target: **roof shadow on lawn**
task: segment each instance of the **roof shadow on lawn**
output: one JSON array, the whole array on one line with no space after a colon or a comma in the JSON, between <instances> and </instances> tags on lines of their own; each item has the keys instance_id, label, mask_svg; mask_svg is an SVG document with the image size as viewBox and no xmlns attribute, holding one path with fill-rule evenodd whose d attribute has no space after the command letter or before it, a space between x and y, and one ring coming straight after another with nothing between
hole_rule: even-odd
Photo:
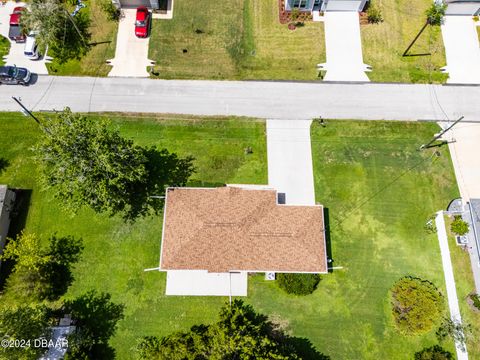
<instances>
[{"instance_id":1,"label":"roof shadow on lawn","mask_svg":"<svg viewBox=\"0 0 480 360\"><path fill-rule=\"evenodd\" d=\"M329 209L326 207L324 207L324 224L326 253L327 259L327 263L328 271L329 273L333 272L332 265L333 267L333 260L331 244L330 229ZM332 262L328 264L328 260L332 260Z\"/></svg>"},{"instance_id":2,"label":"roof shadow on lawn","mask_svg":"<svg viewBox=\"0 0 480 360\"><path fill-rule=\"evenodd\" d=\"M13 239L17 237L25 227L31 200L32 190L30 189L13 189L16 195L16 198L14 208L11 214L11 220L8 234L8 238ZM12 272L14 265L14 260L6 260L2 262L0 269L0 291L4 290L6 280Z\"/></svg>"}]
</instances>

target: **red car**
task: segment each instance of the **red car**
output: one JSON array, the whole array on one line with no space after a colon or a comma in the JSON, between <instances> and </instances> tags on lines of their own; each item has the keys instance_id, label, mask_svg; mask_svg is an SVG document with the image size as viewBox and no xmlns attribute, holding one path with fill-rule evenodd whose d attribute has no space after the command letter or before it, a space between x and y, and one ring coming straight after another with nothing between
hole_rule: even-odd
<instances>
[{"instance_id":1,"label":"red car","mask_svg":"<svg viewBox=\"0 0 480 360\"><path fill-rule=\"evenodd\" d=\"M14 7L13 12L10 16L10 20L9 25L10 25L9 32L9 38L14 41L19 42L24 42L26 37L23 33L22 29L20 25L20 19L22 12L26 10L25 9L24 7Z\"/></svg>"},{"instance_id":2,"label":"red car","mask_svg":"<svg viewBox=\"0 0 480 360\"><path fill-rule=\"evenodd\" d=\"M149 10L145 7L138 7L136 12L135 31L135 35L138 37L142 38L146 38L148 35L149 28L150 22L150 14Z\"/></svg>"}]
</instances>

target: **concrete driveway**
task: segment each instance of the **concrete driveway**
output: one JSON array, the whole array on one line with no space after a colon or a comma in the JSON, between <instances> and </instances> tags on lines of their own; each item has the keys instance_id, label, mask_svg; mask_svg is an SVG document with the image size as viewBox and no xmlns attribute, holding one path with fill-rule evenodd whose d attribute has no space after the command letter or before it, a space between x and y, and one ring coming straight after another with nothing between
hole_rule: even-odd
<instances>
[{"instance_id":1,"label":"concrete driveway","mask_svg":"<svg viewBox=\"0 0 480 360\"><path fill-rule=\"evenodd\" d=\"M441 70L448 72L449 76L447 83L475 84L480 84L480 50L478 37L475 24L471 16L444 16L444 22L441 27L446 54L447 66Z\"/></svg>"},{"instance_id":2,"label":"concrete driveway","mask_svg":"<svg viewBox=\"0 0 480 360\"><path fill-rule=\"evenodd\" d=\"M370 67L363 63L363 59L361 39L359 17L358 12L350 11L339 12L331 11L327 11L324 16L325 28L326 54L327 62L323 64L319 64L318 68L322 70L326 70L325 81L360 81L358 82L370 81L364 71L370 71Z\"/></svg>"},{"instance_id":3,"label":"concrete driveway","mask_svg":"<svg viewBox=\"0 0 480 360\"><path fill-rule=\"evenodd\" d=\"M9 17L15 7L20 6L25 6L26 3L9 1L5 6L0 7L0 34L9 40L11 44L10 51L8 55L4 57L5 65L15 65L19 67L25 67L34 73L43 75L48 74L46 63L52 60L45 55L39 60L30 60L23 54L25 44L12 42L8 39L9 25Z\"/></svg>"},{"instance_id":4,"label":"concrete driveway","mask_svg":"<svg viewBox=\"0 0 480 360\"><path fill-rule=\"evenodd\" d=\"M115 58L107 61L113 67L107 76L114 77L150 77L147 68L155 63L148 59L149 37L144 39L135 37L134 28L136 13L136 9L122 9L124 16L120 19L117 36Z\"/></svg>"},{"instance_id":5,"label":"concrete driveway","mask_svg":"<svg viewBox=\"0 0 480 360\"><path fill-rule=\"evenodd\" d=\"M267 147L268 169L268 185L279 192L285 194L285 203L289 205L315 205L315 199L310 134L310 130L311 120L267 120Z\"/></svg>"}]
</instances>

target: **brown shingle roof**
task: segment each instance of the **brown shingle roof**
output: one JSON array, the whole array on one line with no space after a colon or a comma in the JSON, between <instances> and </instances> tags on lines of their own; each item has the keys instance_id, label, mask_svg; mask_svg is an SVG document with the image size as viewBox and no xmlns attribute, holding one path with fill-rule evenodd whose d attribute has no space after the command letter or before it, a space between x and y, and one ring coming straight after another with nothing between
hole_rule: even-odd
<instances>
[{"instance_id":1,"label":"brown shingle roof","mask_svg":"<svg viewBox=\"0 0 480 360\"><path fill-rule=\"evenodd\" d=\"M276 190L248 190L234 187L221 188L171 188L167 191L161 260L161 268L167 270L179 269L200 270L207 270L211 272L246 271L307 272L327 272L323 218L323 206L290 206L276 204Z\"/></svg>"}]
</instances>

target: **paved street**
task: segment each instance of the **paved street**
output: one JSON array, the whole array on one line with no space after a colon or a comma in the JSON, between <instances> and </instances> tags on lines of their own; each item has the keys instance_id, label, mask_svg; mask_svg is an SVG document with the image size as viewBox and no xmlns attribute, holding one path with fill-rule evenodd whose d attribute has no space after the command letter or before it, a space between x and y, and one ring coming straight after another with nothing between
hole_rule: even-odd
<instances>
[{"instance_id":1,"label":"paved street","mask_svg":"<svg viewBox=\"0 0 480 360\"><path fill-rule=\"evenodd\" d=\"M451 119L464 114L466 120L480 120L480 86L457 86L390 84L350 84L283 82L162 80L118 78L63 77L39 76L38 82L28 87L14 86L0 86L0 110L18 111L18 105L11 99L12 95L21 97L27 106L36 110L46 110L59 109L69 105L74 111L116 111L139 112L178 113L201 115L241 115L275 119L309 119L320 116L327 118L348 119L393 119L397 120L444 119L443 110Z\"/></svg>"}]
</instances>

